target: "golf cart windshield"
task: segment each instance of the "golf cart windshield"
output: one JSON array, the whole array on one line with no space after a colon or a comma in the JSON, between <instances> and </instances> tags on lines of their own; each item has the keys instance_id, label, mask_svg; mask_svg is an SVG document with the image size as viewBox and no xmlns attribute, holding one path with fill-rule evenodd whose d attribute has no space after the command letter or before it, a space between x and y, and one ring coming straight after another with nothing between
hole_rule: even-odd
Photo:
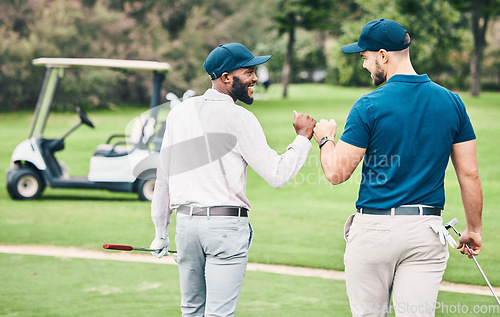
<instances>
[{"instance_id":1,"label":"golf cart windshield","mask_svg":"<svg viewBox=\"0 0 500 317\"><path fill-rule=\"evenodd\" d=\"M110 59L84 58L39 58L32 61L33 65L38 66L44 66L47 68L44 80L37 103L33 120L30 130L29 137L42 137L52 104L56 89L60 80L64 75L64 69L76 67L98 67L112 69L124 69L142 71L153 71L153 92L151 96L150 106L152 110L159 104L161 85L165 77L165 73L169 71L171 67L168 63L151 61Z\"/></svg>"}]
</instances>

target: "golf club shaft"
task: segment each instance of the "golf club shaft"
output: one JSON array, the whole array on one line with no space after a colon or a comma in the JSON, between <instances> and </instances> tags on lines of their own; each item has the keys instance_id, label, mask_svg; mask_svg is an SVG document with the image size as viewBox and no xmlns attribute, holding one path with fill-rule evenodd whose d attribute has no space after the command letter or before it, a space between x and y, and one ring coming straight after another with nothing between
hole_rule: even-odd
<instances>
[{"instance_id":1,"label":"golf club shaft","mask_svg":"<svg viewBox=\"0 0 500 317\"><path fill-rule=\"evenodd\" d=\"M139 248L133 247L133 250L138 251L149 251L154 252L159 251L162 249L157 249L143 248Z\"/></svg>"},{"instance_id":2,"label":"golf club shaft","mask_svg":"<svg viewBox=\"0 0 500 317\"><path fill-rule=\"evenodd\" d=\"M489 288L497 302L500 307L500 300L486 276L484 272L476 259L474 255L472 255L472 252L470 248L466 243L465 245L469 252L472 256L472 258L474 261L481 274L486 282Z\"/></svg>"},{"instance_id":3,"label":"golf club shaft","mask_svg":"<svg viewBox=\"0 0 500 317\"><path fill-rule=\"evenodd\" d=\"M476 265L487 284L491 292L500 307L500 300L493 288L491 284L487 278L485 274L474 255L473 255L471 250L468 244L464 244L467 249L471 255ZM450 226L459 237L461 237L461 233L458 231L456 229L453 225L450 225Z\"/></svg>"},{"instance_id":4,"label":"golf club shaft","mask_svg":"<svg viewBox=\"0 0 500 317\"><path fill-rule=\"evenodd\" d=\"M157 249L143 248L139 248L133 247L133 250L140 251L147 251L156 252L161 250L162 249ZM176 252L174 251L170 251L169 249L169 252Z\"/></svg>"}]
</instances>

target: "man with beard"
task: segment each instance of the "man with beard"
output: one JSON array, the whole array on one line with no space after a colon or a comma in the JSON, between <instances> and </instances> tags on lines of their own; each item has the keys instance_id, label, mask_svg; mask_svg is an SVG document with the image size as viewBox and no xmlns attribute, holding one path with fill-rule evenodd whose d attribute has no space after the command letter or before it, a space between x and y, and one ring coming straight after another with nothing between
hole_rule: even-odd
<instances>
[{"instance_id":1,"label":"man with beard","mask_svg":"<svg viewBox=\"0 0 500 317\"><path fill-rule=\"evenodd\" d=\"M412 67L409 52L410 38L406 30L397 22L385 19L370 22L363 27L358 42L341 47L343 53L359 53L363 59L363 67L370 71L374 86L384 85L356 101L347 118L344 131L336 146L334 139L337 127L334 120L321 120L314 129L314 136L321 149L321 163L327 179L334 184L342 183L349 178L363 157L362 178L356 205L357 213L349 217L344 230L347 243L344 257L347 291L353 316L387 316L389 311L394 311L396 316L434 316L439 287L447 262L448 254L441 215L445 203L444 188L445 169L451 156L461 190L467 226L459 241L458 249L468 243L474 256L481 250L482 206L482 191L478 170L475 135L464 105L459 96L432 82L427 75L418 75ZM388 305L393 291L393 307ZM463 248L461 252L471 257L467 249ZM449 244L456 243L451 238Z\"/></svg>"},{"instance_id":2,"label":"man with beard","mask_svg":"<svg viewBox=\"0 0 500 317\"><path fill-rule=\"evenodd\" d=\"M246 196L246 172L248 164L271 185L277 188L282 187L296 175L304 163L312 147L310 141L316 121L306 114L294 112L293 124L297 135L284 154L279 155L268 146L264 133L256 117L249 111L234 103L239 100L249 105L253 103L253 88L258 79L255 73L255 67L267 61L271 56L254 56L243 44L232 43L216 47L207 57L204 66L212 81L212 88L207 90L203 96L191 98L172 109L168 117L160 157L160 164L151 209L156 232L151 248L160 250L152 253L159 258L167 253L169 244L168 227L172 210L176 209L176 233L177 259L180 282L182 316L234 316L248 260L248 252L253 234L248 218L251 206Z\"/></svg>"}]
</instances>

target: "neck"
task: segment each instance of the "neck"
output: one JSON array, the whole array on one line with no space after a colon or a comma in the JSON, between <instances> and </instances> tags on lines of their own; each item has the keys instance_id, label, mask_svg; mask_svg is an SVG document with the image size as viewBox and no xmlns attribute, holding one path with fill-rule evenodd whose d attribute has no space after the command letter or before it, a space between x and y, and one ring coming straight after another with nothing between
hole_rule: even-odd
<instances>
[{"instance_id":1,"label":"neck","mask_svg":"<svg viewBox=\"0 0 500 317\"><path fill-rule=\"evenodd\" d=\"M223 94L229 95L236 103L236 100L229 89L226 88L229 87L222 82L217 80L213 80L215 81L212 81L212 89L213 89Z\"/></svg>"},{"instance_id":2,"label":"neck","mask_svg":"<svg viewBox=\"0 0 500 317\"><path fill-rule=\"evenodd\" d=\"M399 60L394 63L388 67L387 76L387 80L389 80L392 76L400 74L401 75L418 75L416 71L414 69L408 55L408 57L403 58Z\"/></svg>"}]
</instances>

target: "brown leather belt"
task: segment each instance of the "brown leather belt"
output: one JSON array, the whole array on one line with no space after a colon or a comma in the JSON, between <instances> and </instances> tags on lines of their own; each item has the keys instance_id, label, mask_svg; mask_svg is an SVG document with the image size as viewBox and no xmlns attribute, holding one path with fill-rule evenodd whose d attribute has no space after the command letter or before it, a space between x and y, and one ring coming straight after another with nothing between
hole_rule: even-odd
<instances>
[{"instance_id":1,"label":"brown leather belt","mask_svg":"<svg viewBox=\"0 0 500 317\"><path fill-rule=\"evenodd\" d=\"M181 205L177 208L177 212L184 214L195 216L233 216L248 217L247 209L238 207L220 207L216 206L212 207L198 207L185 205ZM190 213L192 208L192 214Z\"/></svg>"}]
</instances>

